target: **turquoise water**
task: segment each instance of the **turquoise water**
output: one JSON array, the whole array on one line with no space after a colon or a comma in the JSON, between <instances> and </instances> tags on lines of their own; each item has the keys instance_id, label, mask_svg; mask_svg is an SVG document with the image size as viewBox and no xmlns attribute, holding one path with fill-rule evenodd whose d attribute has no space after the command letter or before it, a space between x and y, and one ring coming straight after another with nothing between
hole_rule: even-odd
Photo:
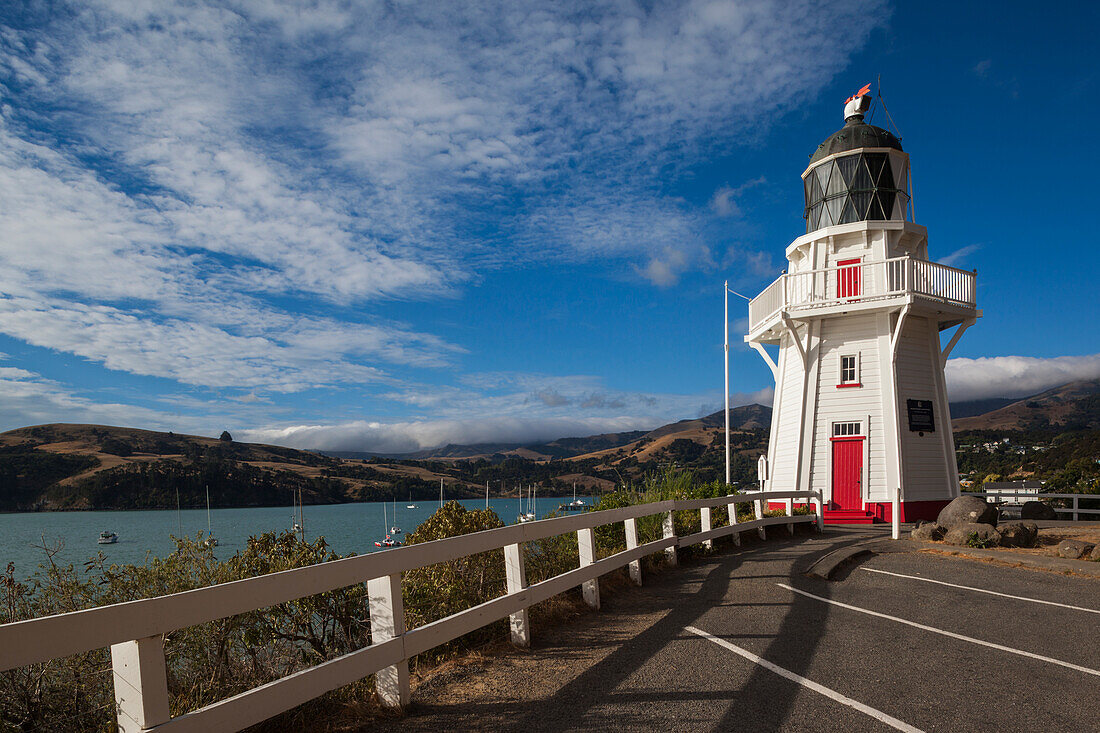
<instances>
[{"instance_id":1,"label":"turquoise water","mask_svg":"<svg viewBox=\"0 0 1100 733\"><path fill-rule=\"evenodd\" d=\"M207 529L206 510L171 510L143 511L48 512L0 514L0 570L14 561L18 578L28 576L45 558L44 552L34 546L62 544L63 548L54 561L78 565L102 550L110 563L141 563L147 555L164 556L175 550L170 535L190 535ZM323 535L334 552L363 554L379 550L372 543L384 537L383 504L375 502L305 507L305 528L308 541ZM291 506L283 507L214 509L210 513L213 535L220 541L214 555L226 559L246 545L248 537L268 531L289 530L293 522ZM397 525L409 533L438 509L438 501L416 501L416 509L407 509L407 502L397 503ZM491 498L488 502L506 524L516 523L520 509L519 498ZM572 501L571 497L538 497L537 510L540 518L556 510L559 505ZM119 534L119 542L111 545L97 545L99 533L106 530ZM468 509L484 509L484 498L459 501ZM392 504L386 503L388 525L393 526ZM591 505L595 499L583 497Z\"/></svg>"}]
</instances>

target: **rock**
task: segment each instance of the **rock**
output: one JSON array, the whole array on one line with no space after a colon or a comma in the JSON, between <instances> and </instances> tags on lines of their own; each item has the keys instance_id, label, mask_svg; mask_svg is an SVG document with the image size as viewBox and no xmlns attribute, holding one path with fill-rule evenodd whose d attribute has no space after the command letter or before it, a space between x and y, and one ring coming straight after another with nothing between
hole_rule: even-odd
<instances>
[{"instance_id":1,"label":"rock","mask_svg":"<svg viewBox=\"0 0 1100 733\"><path fill-rule=\"evenodd\" d=\"M1057 519L1057 513L1054 509L1044 502L1033 500L1023 504L1021 510L1021 519L1031 519L1048 520Z\"/></svg>"},{"instance_id":2,"label":"rock","mask_svg":"<svg viewBox=\"0 0 1100 733\"><path fill-rule=\"evenodd\" d=\"M1087 559L1096 562L1100 562L1100 544L1096 544L1093 548L1089 554Z\"/></svg>"},{"instance_id":3,"label":"rock","mask_svg":"<svg viewBox=\"0 0 1100 733\"><path fill-rule=\"evenodd\" d=\"M1080 559L1086 556L1095 548L1094 544L1078 540L1067 539L1062 541L1057 547L1056 551L1059 557L1070 559Z\"/></svg>"},{"instance_id":4,"label":"rock","mask_svg":"<svg viewBox=\"0 0 1100 733\"><path fill-rule=\"evenodd\" d=\"M999 526L998 531L1001 536L1001 546L1012 547L1033 547L1037 544L1038 526L1033 522L1015 522Z\"/></svg>"},{"instance_id":5,"label":"rock","mask_svg":"<svg viewBox=\"0 0 1100 733\"><path fill-rule=\"evenodd\" d=\"M960 523L948 529L944 537L944 542L951 545L981 547L994 547L1000 545L1000 535L997 530L992 524L984 523Z\"/></svg>"},{"instance_id":6,"label":"rock","mask_svg":"<svg viewBox=\"0 0 1100 733\"><path fill-rule=\"evenodd\" d=\"M940 540L944 537L945 530L936 523L928 522L923 522L910 532L910 538L914 540L925 541L935 541Z\"/></svg>"},{"instance_id":7,"label":"rock","mask_svg":"<svg viewBox=\"0 0 1100 733\"><path fill-rule=\"evenodd\" d=\"M948 531L956 525L967 523L987 524L993 526L997 525L997 509L979 497L964 495L955 499L942 509L937 518L936 524Z\"/></svg>"}]
</instances>

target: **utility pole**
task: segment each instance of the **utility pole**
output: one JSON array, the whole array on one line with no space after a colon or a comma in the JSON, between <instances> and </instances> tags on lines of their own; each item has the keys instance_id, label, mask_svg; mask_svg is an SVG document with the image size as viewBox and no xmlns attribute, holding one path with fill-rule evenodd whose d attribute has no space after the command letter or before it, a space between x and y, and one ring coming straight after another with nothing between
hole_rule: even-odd
<instances>
[{"instance_id":1,"label":"utility pole","mask_svg":"<svg viewBox=\"0 0 1100 733\"><path fill-rule=\"evenodd\" d=\"M728 280L724 282L724 346L725 386L724 390L725 404L725 482L728 487L731 481L730 468L730 408L729 385L729 334L728 301L729 290Z\"/></svg>"}]
</instances>

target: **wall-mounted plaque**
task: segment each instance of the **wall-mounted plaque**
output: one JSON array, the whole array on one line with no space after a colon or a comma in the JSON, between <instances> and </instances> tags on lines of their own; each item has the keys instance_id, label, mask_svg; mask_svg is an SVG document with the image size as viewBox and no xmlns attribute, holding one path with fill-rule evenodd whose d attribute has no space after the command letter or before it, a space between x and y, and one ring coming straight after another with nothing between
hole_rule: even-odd
<instances>
[{"instance_id":1,"label":"wall-mounted plaque","mask_svg":"<svg viewBox=\"0 0 1100 733\"><path fill-rule=\"evenodd\" d=\"M921 400L907 399L908 422L910 431L917 432L935 432L934 420L933 405L932 400Z\"/></svg>"}]
</instances>

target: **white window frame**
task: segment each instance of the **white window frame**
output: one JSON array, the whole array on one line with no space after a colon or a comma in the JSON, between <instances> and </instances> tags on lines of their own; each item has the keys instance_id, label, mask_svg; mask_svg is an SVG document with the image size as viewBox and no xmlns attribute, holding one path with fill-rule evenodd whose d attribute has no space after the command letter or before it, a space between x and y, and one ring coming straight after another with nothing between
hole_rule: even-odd
<instances>
[{"instance_id":1,"label":"white window frame","mask_svg":"<svg viewBox=\"0 0 1100 733\"><path fill-rule=\"evenodd\" d=\"M838 438L851 438L853 439L865 437L862 431L862 421L858 420L846 420L832 422L831 437Z\"/></svg>"},{"instance_id":2,"label":"white window frame","mask_svg":"<svg viewBox=\"0 0 1100 733\"><path fill-rule=\"evenodd\" d=\"M861 379L861 356L859 351L852 353L841 353L838 357L838 386L862 386ZM854 373L854 379L850 380L845 380L844 375L844 360L847 358L854 358L855 362Z\"/></svg>"}]
</instances>

